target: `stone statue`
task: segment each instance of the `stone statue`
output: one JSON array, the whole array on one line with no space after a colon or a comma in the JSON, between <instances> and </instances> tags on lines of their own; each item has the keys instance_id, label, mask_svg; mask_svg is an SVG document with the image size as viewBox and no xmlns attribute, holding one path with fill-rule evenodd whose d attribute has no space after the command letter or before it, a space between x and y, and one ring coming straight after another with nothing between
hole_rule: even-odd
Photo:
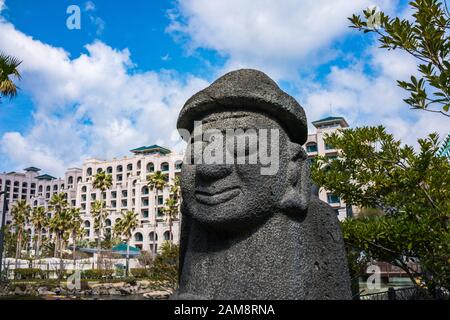
<instances>
[{"instance_id":1,"label":"stone statue","mask_svg":"<svg viewBox=\"0 0 450 320\"><path fill-rule=\"evenodd\" d=\"M290 96L284 92L265 74L257 70L243 69L228 73L189 99L181 110L177 125L179 131L188 131L191 135L187 150L193 161L185 161L181 173L182 215L179 288L171 299L351 299L350 281L343 240L336 215L330 206L311 194L309 164L306 153L302 147L307 137L307 123L303 108ZM195 162L195 121L201 121L203 131L214 130L219 133L237 129L254 129L257 133L270 131L279 132L278 137L272 135L266 145L260 141L258 146L263 149L278 143L278 169L275 174L262 174L262 163L217 163ZM248 159L254 150L246 145L244 152ZM199 149L204 150L209 143L202 140ZM227 151L229 144L225 143L223 150Z\"/></svg>"}]
</instances>

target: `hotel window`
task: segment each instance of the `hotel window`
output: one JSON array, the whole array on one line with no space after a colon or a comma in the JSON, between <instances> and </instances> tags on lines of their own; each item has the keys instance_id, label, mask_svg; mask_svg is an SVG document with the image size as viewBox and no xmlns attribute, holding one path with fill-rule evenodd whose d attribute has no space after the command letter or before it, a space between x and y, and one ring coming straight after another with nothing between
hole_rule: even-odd
<instances>
[{"instance_id":1,"label":"hotel window","mask_svg":"<svg viewBox=\"0 0 450 320\"><path fill-rule=\"evenodd\" d=\"M54 191L57 191L58 189L58 185L54 185L53 188Z\"/></svg>"},{"instance_id":2,"label":"hotel window","mask_svg":"<svg viewBox=\"0 0 450 320\"><path fill-rule=\"evenodd\" d=\"M73 184L74 180L72 176L71 175L68 179L68 184L71 185Z\"/></svg>"},{"instance_id":3,"label":"hotel window","mask_svg":"<svg viewBox=\"0 0 450 320\"><path fill-rule=\"evenodd\" d=\"M97 194L93 193L91 195L91 200L95 200L94 201L96 200L96 195Z\"/></svg>"},{"instance_id":4,"label":"hotel window","mask_svg":"<svg viewBox=\"0 0 450 320\"><path fill-rule=\"evenodd\" d=\"M141 213L143 218L149 218L149 211L147 210L142 210Z\"/></svg>"},{"instance_id":5,"label":"hotel window","mask_svg":"<svg viewBox=\"0 0 450 320\"><path fill-rule=\"evenodd\" d=\"M149 199L147 198L142 198L142 206L148 206L149 204Z\"/></svg>"},{"instance_id":6,"label":"hotel window","mask_svg":"<svg viewBox=\"0 0 450 320\"><path fill-rule=\"evenodd\" d=\"M122 207L127 207L127 200L122 200Z\"/></svg>"},{"instance_id":7,"label":"hotel window","mask_svg":"<svg viewBox=\"0 0 450 320\"><path fill-rule=\"evenodd\" d=\"M102 168L98 168L97 170L97 174L103 172L103 169Z\"/></svg>"},{"instance_id":8,"label":"hotel window","mask_svg":"<svg viewBox=\"0 0 450 320\"><path fill-rule=\"evenodd\" d=\"M144 195L148 195L149 193L149 188L146 186L145 185L142 189L142 194Z\"/></svg>"},{"instance_id":9,"label":"hotel window","mask_svg":"<svg viewBox=\"0 0 450 320\"><path fill-rule=\"evenodd\" d=\"M122 172L123 170L123 168L120 164L118 167L117 165L116 171L118 172Z\"/></svg>"},{"instance_id":10,"label":"hotel window","mask_svg":"<svg viewBox=\"0 0 450 320\"><path fill-rule=\"evenodd\" d=\"M165 241L172 240L173 240L173 234L168 231L167 230L164 234L164 239Z\"/></svg>"},{"instance_id":11,"label":"hotel window","mask_svg":"<svg viewBox=\"0 0 450 320\"><path fill-rule=\"evenodd\" d=\"M87 171L87 175L90 176L92 175L92 168L88 168Z\"/></svg>"},{"instance_id":12,"label":"hotel window","mask_svg":"<svg viewBox=\"0 0 450 320\"><path fill-rule=\"evenodd\" d=\"M162 205L164 202L163 196L158 196L158 205Z\"/></svg>"},{"instance_id":13,"label":"hotel window","mask_svg":"<svg viewBox=\"0 0 450 320\"><path fill-rule=\"evenodd\" d=\"M82 187L82 192L87 192L87 187L85 186Z\"/></svg>"},{"instance_id":14,"label":"hotel window","mask_svg":"<svg viewBox=\"0 0 450 320\"><path fill-rule=\"evenodd\" d=\"M112 174L113 170L113 168L112 167L108 167L106 171L108 175L109 174Z\"/></svg>"},{"instance_id":15,"label":"hotel window","mask_svg":"<svg viewBox=\"0 0 450 320\"><path fill-rule=\"evenodd\" d=\"M161 218L165 216L164 215L163 208L158 208L157 214L157 218Z\"/></svg>"},{"instance_id":16,"label":"hotel window","mask_svg":"<svg viewBox=\"0 0 450 320\"><path fill-rule=\"evenodd\" d=\"M81 197L81 199L84 203L86 200L87 199L85 194L84 193Z\"/></svg>"},{"instance_id":17,"label":"hotel window","mask_svg":"<svg viewBox=\"0 0 450 320\"><path fill-rule=\"evenodd\" d=\"M138 232L138 234L137 232L134 236L135 241L138 242L142 242L143 240L143 236L142 234Z\"/></svg>"},{"instance_id":18,"label":"hotel window","mask_svg":"<svg viewBox=\"0 0 450 320\"><path fill-rule=\"evenodd\" d=\"M122 174L118 174L116 177L116 179L119 183L120 182L124 179L122 179Z\"/></svg>"},{"instance_id":19,"label":"hotel window","mask_svg":"<svg viewBox=\"0 0 450 320\"><path fill-rule=\"evenodd\" d=\"M181 170L183 162L182 164L182 161L177 161L175 164L175 169L177 170Z\"/></svg>"},{"instance_id":20,"label":"hotel window","mask_svg":"<svg viewBox=\"0 0 450 320\"><path fill-rule=\"evenodd\" d=\"M111 198L115 199L117 196L117 192L116 191L112 191L111 194Z\"/></svg>"},{"instance_id":21,"label":"hotel window","mask_svg":"<svg viewBox=\"0 0 450 320\"><path fill-rule=\"evenodd\" d=\"M128 164L127 167L127 171L132 171L133 169L133 165L132 164Z\"/></svg>"},{"instance_id":22,"label":"hotel window","mask_svg":"<svg viewBox=\"0 0 450 320\"><path fill-rule=\"evenodd\" d=\"M149 235L149 241L158 241L158 235L156 233L152 232L150 232Z\"/></svg>"},{"instance_id":23,"label":"hotel window","mask_svg":"<svg viewBox=\"0 0 450 320\"><path fill-rule=\"evenodd\" d=\"M140 159L137 163L137 168L138 170L141 169L141 163Z\"/></svg>"},{"instance_id":24,"label":"hotel window","mask_svg":"<svg viewBox=\"0 0 450 320\"><path fill-rule=\"evenodd\" d=\"M313 153L311 152L316 152L318 151L317 144L315 143L311 143L306 146L307 152Z\"/></svg>"},{"instance_id":25,"label":"hotel window","mask_svg":"<svg viewBox=\"0 0 450 320\"><path fill-rule=\"evenodd\" d=\"M335 194L328 193L327 196L327 200L329 204L336 204L340 203L340 197L333 195Z\"/></svg>"},{"instance_id":26,"label":"hotel window","mask_svg":"<svg viewBox=\"0 0 450 320\"><path fill-rule=\"evenodd\" d=\"M111 201L111 207L116 208L117 206L117 205L116 201Z\"/></svg>"},{"instance_id":27,"label":"hotel window","mask_svg":"<svg viewBox=\"0 0 450 320\"><path fill-rule=\"evenodd\" d=\"M331 150L335 148L330 144L325 144L325 149L327 150Z\"/></svg>"},{"instance_id":28,"label":"hotel window","mask_svg":"<svg viewBox=\"0 0 450 320\"><path fill-rule=\"evenodd\" d=\"M122 190L122 197L127 197L128 193L127 190Z\"/></svg>"},{"instance_id":29,"label":"hotel window","mask_svg":"<svg viewBox=\"0 0 450 320\"><path fill-rule=\"evenodd\" d=\"M154 164L152 163L148 163L147 166L147 173L154 172Z\"/></svg>"},{"instance_id":30,"label":"hotel window","mask_svg":"<svg viewBox=\"0 0 450 320\"><path fill-rule=\"evenodd\" d=\"M51 191L51 187L49 186L46 187L46 192L50 192Z\"/></svg>"},{"instance_id":31,"label":"hotel window","mask_svg":"<svg viewBox=\"0 0 450 320\"><path fill-rule=\"evenodd\" d=\"M161 170L162 172L166 172L169 171L169 165L166 161L165 163L162 163L161 166Z\"/></svg>"}]
</instances>

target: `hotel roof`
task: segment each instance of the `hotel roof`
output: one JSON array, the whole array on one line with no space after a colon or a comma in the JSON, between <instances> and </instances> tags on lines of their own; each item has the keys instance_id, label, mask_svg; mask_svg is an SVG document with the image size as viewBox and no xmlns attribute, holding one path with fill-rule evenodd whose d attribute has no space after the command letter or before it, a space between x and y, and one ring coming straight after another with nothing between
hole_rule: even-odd
<instances>
[{"instance_id":1,"label":"hotel roof","mask_svg":"<svg viewBox=\"0 0 450 320\"><path fill-rule=\"evenodd\" d=\"M142 147L131 150L132 153L139 154L162 154L164 155L169 154L172 152L168 149L157 145L154 145L150 146L142 146Z\"/></svg>"}]
</instances>

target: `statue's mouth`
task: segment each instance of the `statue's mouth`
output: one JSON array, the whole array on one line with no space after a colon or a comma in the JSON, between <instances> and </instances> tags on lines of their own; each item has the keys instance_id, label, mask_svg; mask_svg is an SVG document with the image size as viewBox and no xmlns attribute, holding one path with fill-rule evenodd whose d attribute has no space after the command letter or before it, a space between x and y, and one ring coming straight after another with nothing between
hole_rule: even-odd
<instances>
[{"instance_id":1,"label":"statue's mouth","mask_svg":"<svg viewBox=\"0 0 450 320\"><path fill-rule=\"evenodd\" d=\"M241 189L238 187L231 187L220 191L216 191L212 192L203 190L197 190L195 193L196 200L200 203L208 205L215 205L223 203L228 201L236 197L241 193Z\"/></svg>"}]
</instances>

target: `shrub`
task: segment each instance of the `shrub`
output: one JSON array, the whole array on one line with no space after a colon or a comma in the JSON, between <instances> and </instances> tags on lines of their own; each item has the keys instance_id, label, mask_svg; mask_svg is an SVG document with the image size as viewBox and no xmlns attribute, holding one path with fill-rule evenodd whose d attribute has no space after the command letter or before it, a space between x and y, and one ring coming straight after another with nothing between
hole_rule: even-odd
<instances>
[{"instance_id":1,"label":"shrub","mask_svg":"<svg viewBox=\"0 0 450 320\"><path fill-rule=\"evenodd\" d=\"M26 280L35 279L41 276L41 270L39 269L32 268L29 268L25 269L18 269L14 271L15 275L15 278L21 280Z\"/></svg>"},{"instance_id":2,"label":"shrub","mask_svg":"<svg viewBox=\"0 0 450 320\"><path fill-rule=\"evenodd\" d=\"M114 271L112 270L99 270L95 269L93 270L86 270L82 272L82 279L86 279L99 280L106 278L110 279L111 278L112 278Z\"/></svg>"},{"instance_id":3,"label":"shrub","mask_svg":"<svg viewBox=\"0 0 450 320\"><path fill-rule=\"evenodd\" d=\"M170 287L175 288L178 282L178 264L179 246L166 241L161 248L161 253L155 259L153 264L151 268L151 276L152 280L159 281L164 283Z\"/></svg>"},{"instance_id":4,"label":"shrub","mask_svg":"<svg viewBox=\"0 0 450 320\"><path fill-rule=\"evenodd\" d=\"M140 279L144 278L148 278L150 275L150 271L144 268L133 268L129 271L131 271L131 275L136 278Z\"/></svg>"}]
</instances>

